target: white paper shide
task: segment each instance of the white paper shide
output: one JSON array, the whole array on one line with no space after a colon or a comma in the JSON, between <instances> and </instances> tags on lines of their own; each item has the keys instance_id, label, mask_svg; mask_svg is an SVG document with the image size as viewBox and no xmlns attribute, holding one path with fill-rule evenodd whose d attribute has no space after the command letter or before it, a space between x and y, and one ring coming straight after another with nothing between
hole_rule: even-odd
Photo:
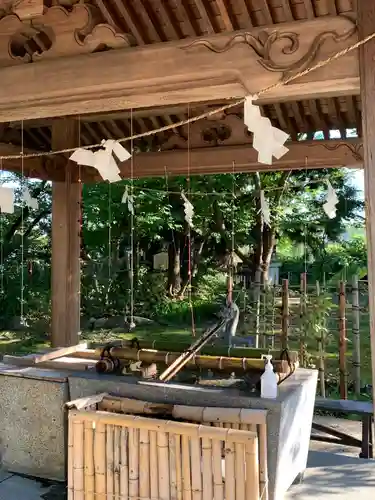
<instances>
[{"instance_id":1,"label":"white paper shide","mask_svg":"<svg viewBox=\"0 0 375 500\"><path fill-rule=\"evenodd\" d=\"M121 180L120 171L115 159L116 157L119 162L123 162L129 159L131 155L119 142L112 139L103 140L101 144L102 148L95 152L83 148L79 148L71 155L70 159L78 164L96 168L103 180L107 180L111 183Z\"/></svg>"},{"instance_id":2,"label":"white paper shide","mask_svg":"<svg viewBox=\"0 0 375 500\"><path fill-rule=\"evenodd\" d=\"M27 186L23 189L22 193L21 198L23 202L24 202L26 206L33 210L38 210L39 206L37 199L33 197L32 196L28 187Z\"/></svg>"},{"instance_id":3,"label":"white paper shide","mask_svg":"<svg viewBox=\"0 0 375 500\"><path fill-rule=\"evenodd\" d=\"M1 213L14 213L14 189L7 187L0 186L0 209Z\"/></svg>"},{"instance_id":4,"label":"white paper shide","mask_svg":"<svg viewBox=\"0 0 375 500\"><path fill-rule=\"evenodd\" d=\"M122 198L121 203L126 204L130 213L134 215L134 196L131 194L129 194L128 187L129 186L126 186Z\"/></svg>"},{"instance_id":5,"label":"white paper shide","mask_svg":"<svg viewBox=\"0 0 375 500\"><path fill-rule=\"evenodd\" d=\"M327 181L327 190L326 201L323 206L323 208L326 214L330 219L334 219L336 217L337 209L337 205L339 201L336 192L330 182L331 181Z\"/></svg>"},{"instance_id":6,"label":"white paper shide","mask_svg":"<svg viewBox=\"0 0 375 500\"><path fill-rule=\"evenodd\" d=\"M192 204L188 199L184 193L181 193L181 196L184 203L184 208L185 220L189 226L189 227L193 228L193 224L194 208Z\"/></svg>"},{"instance_id":7,"label":"white paper shide","mask_svg":"<svg viewBox=\"0 0 375 500\"><path fill-rule=\"evenodd\" d=\"M245 97L244 110L244 122L249 131L253 133L253 148L258 151L258 162L263 164L272 165L272 161L273 157L279 159L286 154L289 150L284 144L288 138L288 134L273 126L268 118L262 117L260 107L252 102L256 99L252 96Z\"/></svg>"}]
</instances>

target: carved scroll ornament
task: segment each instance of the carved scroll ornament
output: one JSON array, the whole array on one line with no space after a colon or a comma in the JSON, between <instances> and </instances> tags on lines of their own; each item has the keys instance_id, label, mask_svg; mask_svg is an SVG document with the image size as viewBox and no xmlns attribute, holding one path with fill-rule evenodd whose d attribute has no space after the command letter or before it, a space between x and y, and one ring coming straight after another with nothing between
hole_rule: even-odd
<instances>
[{"instance_id":1,"label":"carved scroll ornament","mask_svg":"<svg viewBox=\"0 0 375 500\"><path fill-rule=\"evenodd\" d=\"M337 150L341 148L344 148L348 150L348 155L351 155L356 162L363 162L364 159L363 154L363 143L361 142L356 143L342 142L344 143L335 144L331 145L327 143L324 146L327 150L332 152ZM313 143L310 147L314 147Z\"/></svg>"},{"instance_id":2,"label":"carved scroll ornament","mask_svg":"<svg viewBox=\"0 0 375 500\"><path fill-rule=\"evenodd\" d=\"M183 47L183 51L195 47L202 46L214 53L225 53L234 47L239 44L244 44L250 47L258 57L259 64L269 71L274 72L281 72L283 78L304 70L312 64L318 56L319 52L326 40L331 39L336 43L343 42L349 39L355 34L357 29L355 23L349 18L344 18L348 21L349 28L342 33L334 30L325 31L318 34L313 40L306 50L303 44L300 42L301 34L296 32L276 30L264 30L255 34L247 32L235 34L223 45L214 44L211 40L198 39ZM293 57L292 62L285 61L285 56ZM303 54L296 60L294 56L300 52Z\"/></svg>"},{"instance_id":3,"label":"carved scroll ornament","mask_svg":"<svg viewBox=\"0 0 375 500\"><path fill-rule=\"evenodd\" d=\"M229 114L218 118L217 120L209 119L200 120L190 125L190 129L186 126L180 128L178 133L172 133L163 143L160 148L162 151L177 149L188 149L189 145L192 149L217 146L231 146L247 144L251 144L252 140L251 136L244 125L243 116L239 116L235 114Z\"/></svg>"},{"instance_id":4,"label":"carved scroll ornament","mask_svg":"<svg viewBox=\"0 0 375 500\"><path fill-rule=\"evenodd\" d=\"M133 41L130 35L120 34L111 26L100 23L99 11L93 5L83 4L76 4L69 10L57 5L44 11L43 15L22 21L14 14L7 15L0 20L0 68L40 60L89 53L98 51L130 46Z\"/></svg>"}]
</instances>

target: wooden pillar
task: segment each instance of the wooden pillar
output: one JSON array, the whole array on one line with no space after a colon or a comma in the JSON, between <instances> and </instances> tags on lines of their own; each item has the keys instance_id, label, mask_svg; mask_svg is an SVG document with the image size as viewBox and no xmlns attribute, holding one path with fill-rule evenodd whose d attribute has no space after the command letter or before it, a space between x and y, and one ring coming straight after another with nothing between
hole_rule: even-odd
<instances>
[{"instance_id":1,"label":"wooden pillar","mask_svg":"<svg viewBox=\"0 0 375 500\"><path fill-rule=\"evenodd\" d=\"M80 323L80 228L81 206L81 184L78 180L79 167L75 163L63 160L61 156L56 158L55 163L56 168L65 170L65 182L52 182L52 189L52 323L52 336L51 341L53 347L63 347L77 344L79 339ZM53 122L52 129L52 146L54 150L76 147L78 143L79 132L78 127L78 120L63 118Z\"/></svg>"},{"instance_id":2,"label":"wooden pillar","mask_svg":"<svg viewBox=\"0 0 375 500\"><path fill-rule=\"evenodd\" d=\"M369 305L370 321L371 353L372 364L373 398L375 406L375 40L373 39L360 47L360 77L362 108L362 125L364 152L365 201L366 205L366 229L367 235L368 269ZM359 38L361 39L371 34L375 31L375 1L360 0L357 2L358 8L358 20Z\"/></svg>"}]
</instances>

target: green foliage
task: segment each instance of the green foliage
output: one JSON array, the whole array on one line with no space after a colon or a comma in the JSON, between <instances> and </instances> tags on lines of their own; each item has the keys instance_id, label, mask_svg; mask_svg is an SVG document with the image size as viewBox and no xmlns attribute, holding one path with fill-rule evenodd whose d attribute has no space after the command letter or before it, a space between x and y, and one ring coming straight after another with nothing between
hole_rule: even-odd
<instances>
[{"instance_id":1,"label":"green foliage","mask_svg":"<svg viewBox=\"0 0 375 500\"><path fill-rule=\"evenodd\" d=\"M318 281L321 283L328 283L336 284L340 279L349 280L355 275L362 277L367 273L367 255L366 242L364 236L359 236L347 241L340 241L329 244L320 249L317 255L311 254L306 267L311 282ZM297 252L293 255L290 255L290 247L288 245L292 246L292 241L288 240L284 248L284 254L278 255L283 264L281 270L282 277L289 277L291 285L299 284L300 274L305 271L305 261L303 248L300 256Z\"/></svg>"},{"instance_id":2,"label":"green foliage","mask_svg":"<svg viewBox=\"0 0 375 500\"><path fill-rule=\"evenodd\" d=\"M361 204L349 182L349 174L344 170L327 171L273 172L257 174L241 174L192 177L189 184L185 177L124 181L111 185L104 183L84 186L83 195L82 262L82 285L81 294L83 314L88 317L106 314L129 314L133 297L135 315L191 323L190 296L196 310L196 321L205 320L224 299L226 287L227 256L233 245L244 266L251 269L265 233L259 210L259 189L264 190L271 209L271 231L279 248L289 244L292 249L306 242L312 271L321 264L323 270L330 265L329 275L333 276L343 268L356 265L357 270L363 263L364 248L361 242L339 243L347 221L355 221ZM8 178L17 186L15 214L1 216L3 261L1 295L1 314L4 325L10 318L21 315L21 284L23 283L23 307L25 316L32 319L39 317L47 318L50 312L51 210L51 186L47 183L36 181L28 183L32 192L38 199L40 207L38 211L21 210L20 200L21 184L20 178L13 174ZM152 256L161 251L167 252L172 247L179 248L179 278L183 284L187 279L189 260L193 271L191 294L188 287L171 297L167 292L168 272L154 272ZM326 189L325 175L337 190L340 200L337 220L328 220L321 208ZM191 231L191 254L189 259L188 230L185 222L181 192L185 192L194 205L194 227ZM134 194L134 218L129 211L129 207L121 202L126 185ZM296 273L303 258L290 256L284 259L284 272L290 265ZM339 242L334 252L324 243L328 241ZM132 238L135 250L133 264L131 260L131 246Z\"/></svg>"}]
</instances>

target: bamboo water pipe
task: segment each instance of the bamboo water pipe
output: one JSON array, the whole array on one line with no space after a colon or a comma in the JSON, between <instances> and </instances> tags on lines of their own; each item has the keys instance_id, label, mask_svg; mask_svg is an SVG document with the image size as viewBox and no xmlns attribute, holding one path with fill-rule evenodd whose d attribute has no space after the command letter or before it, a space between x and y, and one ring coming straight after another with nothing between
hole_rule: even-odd
<instances>
[{"instance_id":1,"label":"bamboo water pipe","mask_svg":"<svg viewBox=\"0 0 375 500\"><path fill-rule=\"evenodd\" d=\"M195 355L187 362L186 367L191 369L200 368L217 370L231 372L243 372L251 369L256 370L263 370L265 363L263 359L245 358L239 358L220 356ZM138 350L124 347L112 347L110 350L110 355L121 360L140 361L147 363L160 363L169 366L180 357L180 353L142 349ZM272 360L276 372L281 373L287 373L291 370L287 361L283 360ZM101 350L97 349L95 353L99 358Z\"/></svg>"},{"instance_id":2,"label":"bamboo water pipe","mask_svg":"<svg viewBox=\"0 0 375 500\"><path fill-rule=\"evenodd\" d=\"M271 354L275 360L279 357L280 350L245 347L238 347L214 346L206 345L201 348L200 355L221 356L239 358L261 358L262 355ZM154 350L180 353L189 348L191 344L190 340L175 341L161 338L160 340L139 339L139 348L150 350ZM70 355L70 357L78 358L79 357L91 357L88 355L94 351L91 349L86 349ZM298 353L295 351L290 351L289 356L292 362L298 361ZM131 341L125 340L121 342L121 347L135 347L131 345ZM101 349L103 346L96 344L94 347ZM97 350L95 351L98 353L101 351Z\"/></svg>"}]
</instances>

